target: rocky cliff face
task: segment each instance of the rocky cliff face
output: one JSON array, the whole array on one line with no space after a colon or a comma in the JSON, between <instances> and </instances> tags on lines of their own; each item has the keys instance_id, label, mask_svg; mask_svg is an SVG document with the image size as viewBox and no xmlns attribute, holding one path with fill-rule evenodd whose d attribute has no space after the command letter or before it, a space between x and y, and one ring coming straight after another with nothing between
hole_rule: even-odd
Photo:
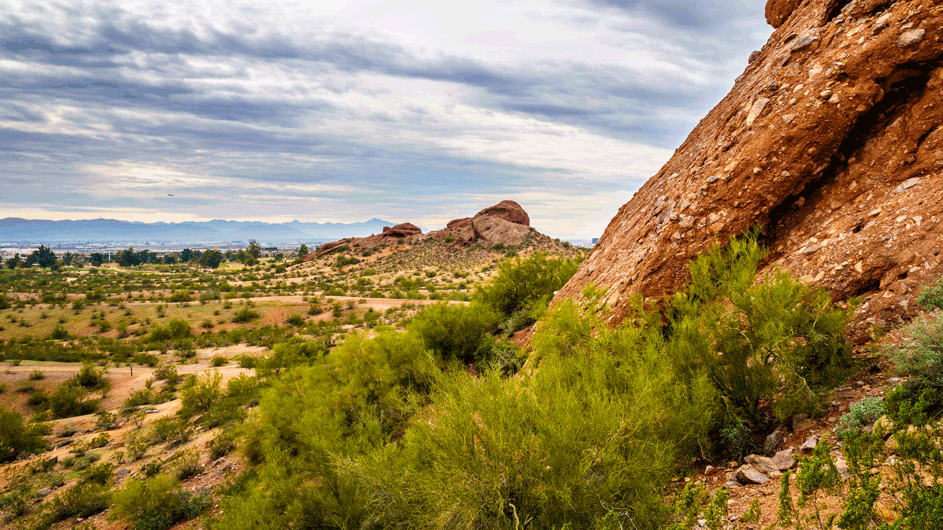
<instances>
[{"instance_id":1,"label":"rocky cliff face","mask_svg":"<svg viewBox=\"0 0 943 530\"><path fill-rule=\"evenodd\" d=\"M591 281L607 290L606 301L619 318L632 291L656 297L685 283L687 261L716 242L722 243L755 225L761 225L772 255L767 267L777 266L829 290L836 299L862 295L864 302L857 315L856 338L863 338L866 328L912 315L917 287L943 273L941 226L943 202L943 3L929 0L898 1L878 0L770 0L766 8L767 20L777 29L762 50L755 53L730 93L697 126L667 164L624 205L610 223L593 252L558 297L578 296L580 288Z\"/></svg>"}]
</instances>

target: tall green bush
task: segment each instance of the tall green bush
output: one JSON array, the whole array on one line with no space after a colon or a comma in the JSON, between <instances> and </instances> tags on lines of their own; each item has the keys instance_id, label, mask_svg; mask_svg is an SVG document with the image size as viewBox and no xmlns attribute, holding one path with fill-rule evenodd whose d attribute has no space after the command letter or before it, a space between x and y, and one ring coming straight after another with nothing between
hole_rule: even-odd
<instances>
[{"instance_id":1,"label":"tall green bush","mask_svg":"<svg viewBox=\"0 0 943 530\"><path fill-rule=\"evenodd\" d=\"M19 453L30 453L44 446L45 442L43 436L49 433L49 428L46 424L34 423L27 423L18 413L7 410L0 405L0 464L15 460Z\"/></svg>"},{"instance_id":2,"label":"tall green bush","mask_svg":"<svg viewBox=\"0 0 943 530\"><path fill-rule=\"evenodd\" d=\"M466 305L462 304L451 305L444 302L425 307L410 323L407 329L420 336L427 347L445 360L458 359L465 365L484 359L478 359L476 354L483 341L494 331L501 318L499 314L488 306L477 304Z\"/></svg>"},{"instance_id":3,"label":"tall green bush","mask_svg":"<svg viewBox=\"0 0 943 530\"><path fill-rule=\"evenodd\" d=\"M827 293L794 280L785 272L775 271L757 282L757 265L766 255L753 234L731 241L727 247L717 246L690 263L691 280L687 288L668 299L668 332L671 338L665 353L675 360L680 371L697 373L705 369L720 392L728 414L728 420L742 418L758 426L772 413L781 421L795 413L814 411L820 404L820 392L835 386L847 376L852 365L851 348L844 335L850 312L834 304Z\"/></svg>"},{"instance_id":4,"label":"tall green bush","mask_svg":"<svg viewBox=\"0 0 943 530\"><path fill-rule=\"evenodd\" d=\"M544 254L536 254L529 258L521 258L507 259L498 265L496 274L489 283L476 288L475 299L509 319L517 315L515 326L519 329L540 318L556 291L562 288L578 269L581 260L565 258L549 258Z\"/></svg>"}]
</instances>

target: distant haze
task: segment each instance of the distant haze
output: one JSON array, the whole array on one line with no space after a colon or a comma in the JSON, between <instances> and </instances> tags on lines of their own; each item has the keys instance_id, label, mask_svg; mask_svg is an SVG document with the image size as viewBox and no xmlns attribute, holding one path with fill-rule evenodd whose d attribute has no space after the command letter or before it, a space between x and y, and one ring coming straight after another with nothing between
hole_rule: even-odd
<instances>
[{"instance_id":1,"label":"distant haze","mask_svg":"<svg viewBox=\"0 0 943 530\"><path fill-rule=\"evenodd\" d=\"M662 165L700 118L723 96L771 31L763 19L764 1L588 0L481 1L471 4L429 1L300 0L294 2L146 0L5 0L0 19L0 216L30 219L116 219L145 222L183 222L222 219L283 223L291 220L352 223L375 217L433 227L509 198L527 209L535 226L556 237L595 237L637 188Z\"/></svg>"},{"instance_id":2,"label":"distant haze","mask_svg":"<svg viewBox=\"0 0 943 530\"><path fill-rule=\"evenodd\" d=\"M8 218L0 220L0 242L66 243L64 242L139 244L147 242L151 244L233 242L256 240L264 244L292 244L326 242L348 237L364 236L382 232L382 228L394 224L376 218L360 223L304 223L296 221L278 224L272 223L227 221L217 220L206 222L166 223L152 223L130 222L106 219L67 221L48 221Z\"/></svg>"}]
</instances>

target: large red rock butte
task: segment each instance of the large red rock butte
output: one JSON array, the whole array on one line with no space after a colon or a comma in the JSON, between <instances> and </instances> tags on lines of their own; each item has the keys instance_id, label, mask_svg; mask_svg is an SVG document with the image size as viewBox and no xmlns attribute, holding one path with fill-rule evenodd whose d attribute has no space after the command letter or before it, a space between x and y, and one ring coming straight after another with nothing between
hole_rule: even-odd
<instances>
[{"instance_id":1,"label":"large red rock butte","mask_svg":"<svg viewBox=\"0 0 943 530\"><path fill-rule=\"evenodd\" d=\"M578 296L582 286L592 282L607 291L604 301L614 310L614 320L624 317L631 292L654 298L681 287L687 279L686 263L716 242L724 243L755 225L761 225L772 256L765 268L778 267L828 290L836 300L862 295L852 338L865 340L867 328L913 316L918 288L942 274L940 223L943 218L943 30L943 8L932 0L895 1L883 0L769 0L765 17L776 29L761 51L755 52L730 93L698 124L667 164L618 211L591 254L557 298Z\"/></svg>"},{"instance_id":2,"label":"large red rock butte","mask_svg":"<svg viewBox=\"0 0 943 530\"><path fill-rule=\"evenodd\" d=\"M490 246L500 244L510 247L521 245L531 231L529 216L519 204L513 201L506 200L484 209L471 218L462 218L450 221L445 229L423 234L420 228L410 223L402 223L392 227L384 227L381 234L358 238L350 238L324 244L315 252L304 257L306 262L338 251L346 246L349 249L372 249L385 244L392 239L399 239L415 242L426 238L449 239L455 245L468 245L479 242Z\"/></svg>"}]
</instances>

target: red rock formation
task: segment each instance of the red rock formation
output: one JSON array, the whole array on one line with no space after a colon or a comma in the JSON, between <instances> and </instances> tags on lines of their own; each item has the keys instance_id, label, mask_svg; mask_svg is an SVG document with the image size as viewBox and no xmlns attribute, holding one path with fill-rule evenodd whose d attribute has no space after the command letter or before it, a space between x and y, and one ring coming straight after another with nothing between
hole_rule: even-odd
<instances>
[{"instance_id":1,"label":"red rock formation","mask_svg":"<svg viewBox=\"0 0 943 530\"><path fill-rule=\"evenodd\" d=\"M496 205L482 210L472 218L463 218L450 221L445 229L432 232L423 236L421 229L410 223L402 223L392 227L384 227L382 234L359 238L352 238L324 244L315 252L305 256L304 261L310 261L336 252L345 245L349 248L362 250L375 248L384 244L392 238L416 241L424 237L443 239L450 238L457 245L469 245L478 241L488 245L502 244L506 246L517 246L523 243L530 231L528 215L517 202L505 200Z\"/></svg>"},{"instance_id":2,"label":"red rock formation","mask_svg":"<svg viewBox=\"0 0 943 530\"><path fill-rule=\"evenodd\" d=\"M483 209L475 215L475 218L488 217L496 217L512 223L526 226L530 226L529 216L519 204L513 201L505 200L496 205Z\"/></svg>"},{"instance_id":3,"label":"red rock formation","mask_svg":"<svg viewBox=\"0 0 943 530\"><path fill-rule=\"evenodd\" d=\"M766 9L767 18L777 30L740 76L731 92L702 120L669 161L612 219L597 246L558 297L576 296L589 281L607 290L606 300L621 317L631 292L657 297L685 283L687 261L717 242L723 242L757 224L764 227L772 263L829 290L835 298L865 295L857 319L858 339L869 324L895 321L913 313L916 288L943 273L940 232L943 209L943 11L931 0L896 1L771 0Z\"/></svg>"},{"instance_id":4,"label":"red rock formation","mask_svg":"<svg viewBox=\"0 0 943 530\"><path fill-rule=\"evenodd\" d=\"M410 223L403 223L390 227L384 227L381 236L384 237L391 237L400 238L422 234L422 230L418 227Z\"/></svg>"}]
</instances>

